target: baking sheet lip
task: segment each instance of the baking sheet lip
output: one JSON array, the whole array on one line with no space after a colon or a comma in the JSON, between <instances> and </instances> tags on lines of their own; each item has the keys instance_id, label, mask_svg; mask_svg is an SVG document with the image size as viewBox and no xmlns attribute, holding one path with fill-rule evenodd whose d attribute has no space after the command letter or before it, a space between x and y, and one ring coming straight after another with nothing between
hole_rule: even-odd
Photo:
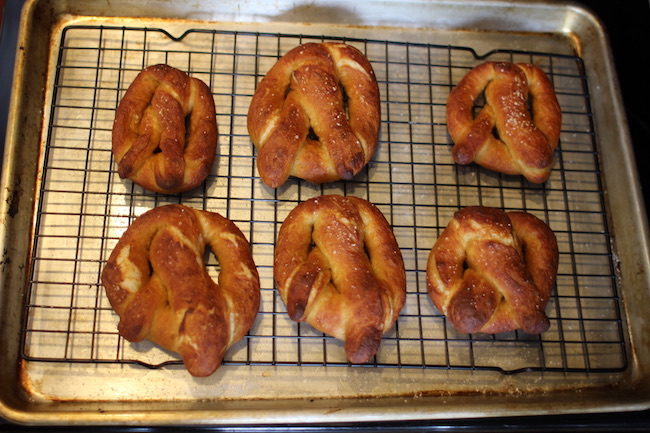
<instances>
[{"instance_id":1,"label":"baking sheet lip","mask_svg":"<svg viewBox=\"0 0 650 433\"><path fill-rule=\"evenodd\" d=\"M190 423L229 424L249 423L254 417L259 417L255 424L267 424L274 421L291 423L295 421L297 416L308 422L320 422L331 418L331 414L346 408L348 414L341 412L336 422L348 419L355 422L364 417L377 421L397 421L411 418L407 415L417 410L418 416L414 419L429 420L464 417L479 418L557 414L582 414L590 412L643 410L650 407L650 400L625 394L625 401L599 403L588 392L606 393L611 389L636 389L623 384L618 388L607 384L583 389L575 388L559 389L530 393L519 391L516 387L510 392L492 392L477 391L455 392L435 391L431 393L416 391L411 393L380 396L366 395L328 398L324 397L302 397L275 399L209 399L197 401L207 404L206 408L188 408L193 402L184 400L178 402L180 409L176 411L172 421L179 424ZM120 401L116 400L44 400L46 401L23 410L6 411L0 406L0 416L15 419L21 416L30 424L51 423L57 424L69 422L68 416L75 417L74 424L100 423L104 425L121 424L120 417L125 416L130 420L140 417L148 424L156 425L169 423L168 412L174 401L161 399ZM570 405L557 407L552 396L562 396L566 399L582 391L586 397L578 407ZM462 408L467 405L468 397L487 399L478 401L471 399L481 410L468 413ZM291 413L286 417L278 416L276 406L272 410L265 406L273 402L282 411L289 405ZM317 409L303 405L296 407L295 402L305 401L322 403ZM516 405L517 409L503 412L504 405ZM145 405L163 403L162 407L151 409ZM324 419L323 407L333 408ZM439 406L439 401L447 405L443 411ZM395 408L395 404L403 403L404 407ZM458 399L450 404L445 400ZM48 402L57 406L47 407ZM401 412L407 407L407 413Z\"/></svg>"},{"instance_id":2,"label":"baking sheet lip","mask_svg":"<svg viewBox=\"0 0 650 433\"><path fill-rule=\"evenodd\" d=\"M0 403L0 416L12 423L25 426L90 426L94 425L126 427L147 426L255 426L259 427L288 426L313 427L324 424L331 425L345 423L355 426L391 423L463 419L485 420L498 418L537 417L564 415L583 415L591 413L620 413L644 411L650 409L650 403L616 403L596 408L572 407L566 406L560 409L547 404L535 405L531 402L531 407L513 402L517 407L508 406L504 408L504 401L488 405L481 411L471 410L458 403L442 402L443 408L438 401L426 404L429 397L410 398L401 399L402 406L391 405L390 407L373 405L353 407L346 407L342 404L315 407L297 412L295 408L288 408L280 410L258 409L207 409L174 411L170 410L116 410L99 405L91 410L81 411L76 409L55 412L43 410L5 410L5 406Z\"/></svg>"},{"instance_id":3,"label":"baking sheet lip","mask_svg":"<svg viewBox=\"0 0 650 433\"><path fill-rule=\"evenodd\" d=\"M295 19L291 20L289 14L294 13L293 9L280 9L282 4L278 5L272 2L266 2L270 12L265 15L266 9L259 12L248 12L251 8L241 7L220 11L207 19L197 19L195 14L188 14L180 19L178 15L168 16L163 13L149 13L136 18L122 14L118 11L109 10L105 15L98 14L98 18L161 20L190 21L209 23L214 23L219 21L261 23L293 23ZM397 22L396 28L422 28L435 30L472 31L482 30L475 25L469 24L466 19L449 19L450 14L476 4L476 0L435 0L430 2L431 7L441 8L449 13L443 16L437 15L428 17L427 25L423 26L422 22L414 20L403 11L403 15L391 17L392 22ZM565 14L569 11L597 23L597 18L588 8L573 0L490 0L481 3L484 8L498 8L506 11L510 8L517 7L534 11L539 14ZM552 19L525 22L507 19L508 13L502 13L499 20L485 20L480 23L487 31L548 33L559 34L565 29ZM386 22L383 16L374 21L360 24L349 19L342 19L339 15L333 25L365 27L384 27ZM316 7L324 5L335 8L348 5L348 2L338 1L333 4L317 1L310 5ZM413 7L422 6L422 1L405 0L396 2ZM381 2L370 0L365 2L364 7L371 7ZM27 0L27 3L37 4L49 0ZM94 15L85 15L69 13L70 16L89 17ZM317 25L330 22L313 20ZM530 29L534 24L543 26L538 29ZM353 14L355 8L345 9ZM293 3L288 6L297 7ZM164 12L170 13L171 9ZM277 19L283 17L282 21Z\"/></svg>"},{"instance_id":4,"label":"baking sheet lip","mask_svg":"<svg viewBox=\"0 0 650 433\"><path fill-rule=\"evenodd\" d=\"M637 374L646 374L646 376L638 378L637 382L650 386L650 377L647 376L648 372L640 373L645 366L639 358L637 333L633 332L632 325L633 319L627 292L621 289L624 274L634 273L634 278L640 279L645 285L646 291L650 290L650 215L646 211L646 206L640 181L639 168L634 152L617 73L614 67L614 59L606 29L598 17L592 16L599 28L598 38L601 49L598 53L606 69L604 82L606 85L603 93L611 103L606 114L595 112L594 130L598 149L611 144L617 145L622 151L620 165L624 167L622 175L627 181L618 183L626 186L625 192L626 202L635 210L622 218L615 219L614 214L619 213L617 207L613 206L610 191L607 187L613 177L620 176L617 171L611 174L605 168L610 160L600 159L600 170L604 187L603 193L606 197L608 225L613 233L610 240L611 248L615 255L617 285L621 300L621 312L627 325L628 330L625 334L627 340L629 368ZM634 260L623 262L618 255L621 231L615 228L624 223L631 223L636 229L630 230L641 245L640 252L634 253ZM594 76L593 68L586 67L586 82L589 87L595 87L602 91L597 84L603 84L602 77ZM613 119L609 124L614 123L620 126L612 132L613 136L609 137L611 128L607 128L608 122L598 122L597 116L606 119L609 114ZM626 218L630 215L634 215L633 222ZM584 56L583 49L579 55ZM637 303L632 303L634 309Z\"/></svg>"},{"instance_id":5,"label":"baking sheet lip","mask_svg":"<svg viewBox=\"0 0 650 433\"><path fill-rule=\"evenodd\" d=\"M21 120L21 111L25 104L26 96L21 92L15 91L16 87L22 89L26 85L24 72L27 67L27 48L30 35L28 22L32 22L29 0L20 9L13 68L11 75L12 90L9 96L6 126L0 171L0 182L2 186L0 194L0 248L3 252L3 262L0 268L0 299L6 300L6 291L12 290L20 292L12 295L24 299L27 277L24 270L29 268L28 264L32 253L31 248L26 252L24 261L15 256L16 246L11 242L17 219L25 217L18 214L24 209L29 209L28 221L25 225L33 228L35 195L34 187L25 181L26 176L20 175L21 162L17 156L21 133L25 128ZM17 401L29 401L18 383L12 383L10 388L7 382L0 393L0 417L10 418L9 414L16 413L15 405ZM20 330L22 322L23 302L17 312L12 312L17 318L13 326L17 328L15 339L16 346L10 349L0 344L0 350L19 353ZM20 366L2 364L4 372L0 374L1 379L18 380ZM5 314L9 305L0 305L1 323L9 319ZM11 287L9 283L15 280L26 281L19 287ZM33 231L29 230L27 244L32 245ZM3 334L2 340L8 336L7 327L0 330ZM39 131L43 129L43 120L38 116ZM7 398L4 393L8 391L12 394ZM7 271L8 266L14 270ZM12 276L20 273L20 277Z\"/></svg>"}]
</instances>

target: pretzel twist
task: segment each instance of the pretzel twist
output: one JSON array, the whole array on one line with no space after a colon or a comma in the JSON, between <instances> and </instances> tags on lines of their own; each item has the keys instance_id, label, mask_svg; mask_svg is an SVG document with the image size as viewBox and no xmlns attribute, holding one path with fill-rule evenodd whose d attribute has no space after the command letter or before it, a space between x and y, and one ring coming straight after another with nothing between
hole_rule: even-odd
<instances>
[{"instance_id":1,"label":"pretzel twist","mask_svg":"<svg viewBox=\"0 0 650 433\"><path fill-rule=\"evenodd\" d=\"M112 150L118 165L118 172L121 178L127 178L149 190L162 193L176 193L189 190L201 184L209 173L215 158L218 133L214 102L210 89L201 80L190 77L181 71L168 65L161 64L148 67L139 73L127 90L117 109L112 132Z\"/></svg>"},{"instance_id":2,"label":"pretzel twist","mask_svg":"<svg viewBox=\"0 0 650 433\"><path fill-rule=\"evenodd\" d=\"M460 332L469 333L480 332L497 333L520 329L531 334L538 334L547 330L550 324L544 310L554 286L558 267L558 248L554 233L543 221L526 212L504 212L498 209L478 206L463 208L457 212L431 250L427 267L428 290L434 304Z\"/></svg>"},{"instance_id":3,"label":"pretzel twist","mask_svg":"<svg viewBox=\"0 0 650 433\"><path fill-rule=\"evenodd\" d=\"M352 178L368 163L375 149L379 131L380 115L379 90L372 67L362 53L352 46L340 43L306 43L289 51L272 67L261 81L250 104L247 121L250 137L258 151L257 166L262 180L269 186L275 188L283 184L290 175L315 183L320 183Z\"/></svg>"},{"instance_id":4,"label":"pretzel twist","mask_svg":"<svg viewBox=\"0 0 650 433\"><path fill-rule=\"evenodd\" d=\"M274 274L278 289L291 319L295 321L306 321L318 330L344 341L346 356L353 363L366 363L378 350L382 336L395 322L405 302L406 279L402 256L389 224L379 210L369 202L360 198L326 195L305 201L292 210L281 226L275 251Z\"/></svg>"},{"instance_id":5,"label":"pretzel twist","mask_svg":"<svg viewBox=\"0 0 650 433\"><path fill-rule=\"evenodd\" d=\"M180 354L189 373L195 376L208 376L218 368L227 350L247 333L255 318L259 307L260 291L259 277L250 251L249 243L234 223L216 213L198 210L180 205L167 205L150 210L136 219L125 232L112 252L102 273L102 283L112 307L120 317L118 328L119 334L134 343L148 338L162 347ZM203 257L207 244L219 260L220 270L217 283L212 279L206 270Z\"/></svg>"},{"instance_id":6,"label":"pretzel twist","mask_svg":"<svg viewBox=\"0 0 650 433\"><path fill-rule=\"evenodd\" d=\"M464 165L473 162L486 168L506 174L521 174L531 182L538 183L546 181L550 175L553 162L554 151L558 143L561 125L561 110L551 82L540 68L531 64L519 64L488 62L473 68L450 93L447 103L447 127L454 144L452 152L455 162ZM473 108L476 99L483 91L485 95L485 104L474 119ZM527 107L527 102L531 96L532 118Z\"/></svg>"}]
</instances>

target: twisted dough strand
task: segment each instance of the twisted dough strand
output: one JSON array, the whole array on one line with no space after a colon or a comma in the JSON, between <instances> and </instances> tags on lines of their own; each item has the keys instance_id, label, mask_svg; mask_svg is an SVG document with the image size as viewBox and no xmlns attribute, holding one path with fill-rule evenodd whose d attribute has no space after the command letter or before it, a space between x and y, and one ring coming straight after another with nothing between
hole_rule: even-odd
<instances>
[{"instance_id":1,"label":"twisted dough strand","mask_svg":"<svg viewBox=\"0 0 650 433\"><path fill-rule=\"evenodd\" d=\"M488 169L507 174L523 174L530 182L541 183L548 179L552 169L554 151L558 143L561 125L561 110L551 82L541 69L534 65L487 62L471 70L450 93L447 103L447 127L454 144L452 153L456 162L463 165L474 162ZM485 92L486 103L474 119L473 106L481 92ZM532 118L527 107L529 96L532 100Z\"/></svg>"},{"instance_id":2,"label":"twisted dough strand","mask_svg":"<svg viewBox=\"0 0 650 433\"><path fill-rule=\"evenodd\" d=\"M350 45L338 43L306 43L289 51L269 70L258 86L251 102L247 118L249 134L258 151L257 166L262 180L271 187L275 188L283 184L289 176L293 175L314 183L320 183L343 179L350 179L366 165L374 152L379 132L380 113L379 92L372 67L360 51Z\"/></svg>"},{"instance_id":3,"label":"twisted dough strand","mask_svg":"<svg viewBox=\"0 0 650 433\"><path fill-rule=\"evenodd\" d=\"M287 307L289 316L295 321L306 321L319 330L345 342L345 353L352 363L366 363L377 351L383 334L391 328L404 305L406 285L404 265L400 251L389 225L381 213L375 206L360 198L327 195L305 201L292 210L281 226L275 251L274 274L278 289Z\"/></svg>"},{"instance_id":4,"label":"twisted dough strand","mask_svg":"<svg viewBox=\"0 0 650 433\"><path fill-rule=\"evenodd\" d=\"M187 369L194 377L211 375L219 366L227 349L247 333L255 318L259 307L259 277L245 237L233 223L218 214L194 209L180 205L166 205L151 210L138 217L123 234L110 256L102 273L102 283L112 307L120 317L118 331L127 341L135 342L148 339L169 350L180 353ZM203 256L207 244L217 257L221 269L216 283L206 272Z\"/></svg>"},{"instance_id":5,"label":"twisted dough strand","mask_svg":"<svg viewBox=\"0 0 650 433\"><path fill-rule=\"evenodd\" d=\"M201 184L209 173L215 158L218 133L213 97L207 85L198 79L190 77L180 70L167 65L160 64L151 66L141 71L129 87L117 109L112 134L112 149L118 164L118 172L121 178L128 178L148 190L164 193L176 193L189 190Z\"/></svg>"},{"instance_id":6,"label":"twisted dough strand","mask_svg":"<svg viewBox=\"0 0 650 433\"><path fill-rule=\"evenodd\" d=\"M558 263L558 249L555 235L545 223L533 215L523 212L505 212L492 208L475 206L461 209L456 213L431 250L427 267L427 278L429 293L435 305L460 332L471 333L475 332L496 333L519 329L531 334L538 334L548 329L549 321L544 311L549 299L556 279Z\"/></svg>"}]
</instances>

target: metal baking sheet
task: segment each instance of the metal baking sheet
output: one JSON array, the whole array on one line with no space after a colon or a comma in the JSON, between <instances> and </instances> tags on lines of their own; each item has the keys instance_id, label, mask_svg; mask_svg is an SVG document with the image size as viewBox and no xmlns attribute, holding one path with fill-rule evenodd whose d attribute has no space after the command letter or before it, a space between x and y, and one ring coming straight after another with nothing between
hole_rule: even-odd
<instances>
[{"instance_id":1,"label":"metal baking sheet","mask_svg":"<svg viewBox=\"0 0 650 433\"><path fill-rule=\"evenodd\" d=\"M0 371L0 416L23 424L91 424L255 424L401 420L634 410L648 407L647 341L648 293L648 232L611 57L603 29L589 12L570 3L540 2L403 1L311 2L298 6L289 1L211 2L112 2L32 0L23 11L2 178L2 261L0 358L7 367ZM111 250L129 223L144 211L166 203L180 203L217 212L233 220L249 239L262 282L262 300L258 317L248 336L229 350L223 366L210 378L191 378L175 355L148 343L129 344L117 335L117 319L106 299L98 277ZM395 327L386 336L376 357L366 365L349 365L340 342L288 318L272 281L273 246L284 216L301 201L325 193L356 195L376 203L392 225L407 267L407 302ZM382 96L382 122L378 149L369 166L352 181L315 185L293 179L276 190L263 186L255 168L255 153L246 130L246 112L257 82L282 54L302 42L341 40L359 47L373 64ZM456 209L475 204L530 211L546 221L559 237L560 263L557 288L547 308L552 328L538 337L515 332L492 336L459 334L433 306L426 292L425 271L429 250ZM486 60L525 61L539 65L551 78L563 111L562 133L552 177L542 186L452 161L444 114L447 93L470 68ZM217 163L203 186L178 196L155 195L118 178L109 147L114 110L133 77L146 65L165 62L206 81L214 95L220 132ZM218 263L208 263L211 272L218 273Z\"/></svg>"}]
</instances>

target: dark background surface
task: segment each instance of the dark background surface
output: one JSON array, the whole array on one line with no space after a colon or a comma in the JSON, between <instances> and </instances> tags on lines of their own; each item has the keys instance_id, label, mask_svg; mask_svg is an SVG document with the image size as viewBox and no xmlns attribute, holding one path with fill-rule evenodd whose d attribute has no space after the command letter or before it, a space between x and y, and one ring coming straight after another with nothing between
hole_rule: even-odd
<instances>
[{"instance_id":1,"label":"dark background surface","mask_svg":"<svg viewBox=\"0 0 650 433\"><path fill-rule=\"evenodd\" d=\"M650 208L650 168L645 166L650 142L650 75L647 65L650 54L650 0L582 0L575 2L583 4L593 11L601 20L607 32L615 62L631 138L635 151L640 181L647 210ZM286 426L264 427L235 427L209 428L193 427L185 429L171 428L145 428L119 429L115 427L86 428L60 427L55 428L37 427L27 428L0 422L0 431L33 432L63 432L92 431L98 433L120 430L147 432L185 431L189 432L208 431L249 432L315 432L319 431L354 432L398 432L439 431L488 432L514 430L531 432L542 431L603 432L632 431L650 431L650 411L626 413L603 413L523 418L503 418L483 420L448 420L402 424L364 424L329 426L315 426L291 428ZM24 0L0 0L0 6L6 1L4 18L0 34L0 151L4 146L7 111L13 71L13 58L19 18L19 9Z\"/></svg>"}]
</instances>

